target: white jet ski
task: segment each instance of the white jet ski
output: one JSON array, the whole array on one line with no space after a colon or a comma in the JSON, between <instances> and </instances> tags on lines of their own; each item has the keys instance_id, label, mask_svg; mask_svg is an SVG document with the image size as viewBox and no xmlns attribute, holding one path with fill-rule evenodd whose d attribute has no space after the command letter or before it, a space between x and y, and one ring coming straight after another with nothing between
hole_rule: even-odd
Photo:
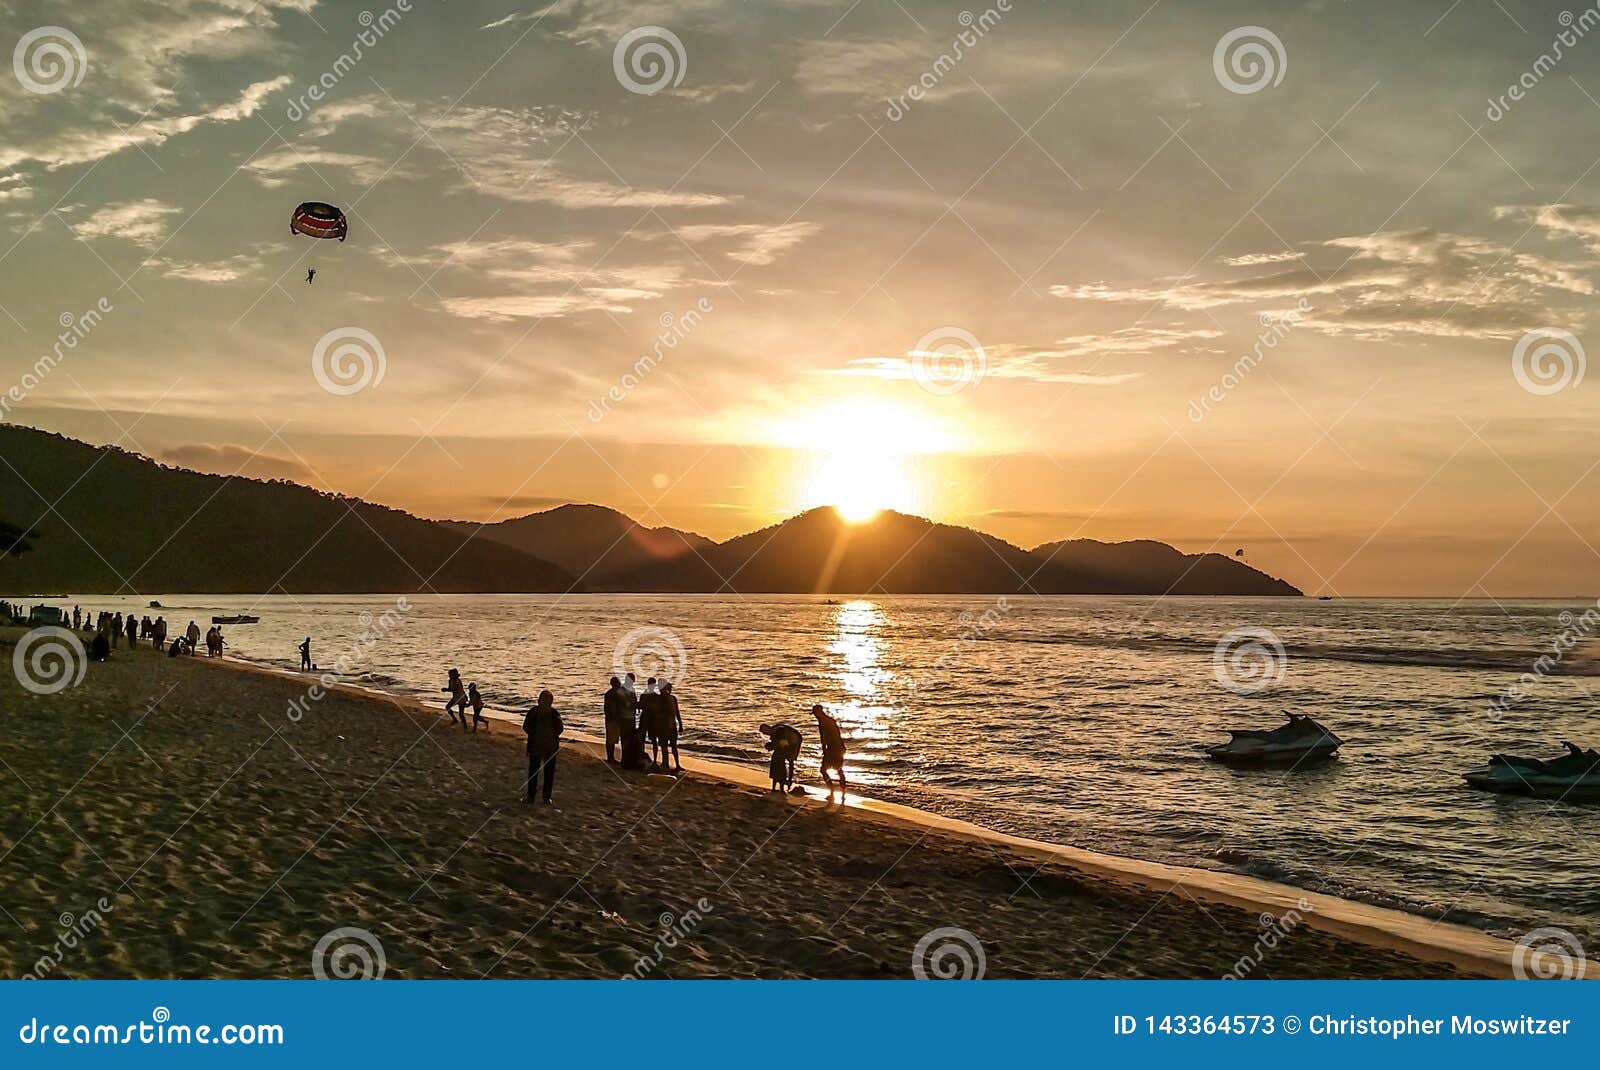
<instances>
[{"instance_id":1,"label":"white jet ski","mask_svg":"<svg viewBox=\"0 0 1600 1070\"><path fill-rule=\"evenodd\" d=\"M1205 753L1214 760L1233 765L1296 765L1324 760L1333 757L1343 741L1311 717L1297 715L1284 711L1289 723L1272 730L1230 730L1230 742L1204 747Z\"/></svg>"},{"instance_id":2,"label":"white jet ski","mask_svg":"<svg viewBox=\"0 0 1600 1070\"><path fill-rule=\"evenodd\" d=\"M1600 800L1600 751L1580 748L1569 742L1564 744L1568 753L1552 759L1541 759L1499 754L1493 755L1485 766L1470 770L1462 774L1468 785L1482 790L1575 802Z\"/></svg>"}]
</instances>

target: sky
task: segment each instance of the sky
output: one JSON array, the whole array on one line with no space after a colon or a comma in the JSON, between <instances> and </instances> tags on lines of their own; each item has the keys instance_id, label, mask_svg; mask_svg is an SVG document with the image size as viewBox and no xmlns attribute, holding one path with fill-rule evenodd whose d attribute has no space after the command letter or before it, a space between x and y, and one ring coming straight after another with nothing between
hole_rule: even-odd
<instances>
[{"instance_id":1,"label":"sky","mask_svg":"<svg viewBox=\"0 0 1600 1070\"><path fill-rule=\"evenodd\" d=\"M1563 4L1430 0L1409 4L818 0L323 2L319 0L53 0L7 5L0 27L14 61L0 82L0 390L14 387L4 418L208 471L298 481L441 518L496 519L581 500L724 539L829 500L863 513L879 505L981 528L1026 547L1062 538L1161 539L1188 551L1245 549L1246 560L1313 593L1463 597L1590 594L1600 587L1600 385L1583 377L1600 252L1600 11ZM345 243L292 234L290 213L307 199L338 204L350 223ZM106 309L45 374L24 378L89 309Z\"/></svg>"}]
</instances>

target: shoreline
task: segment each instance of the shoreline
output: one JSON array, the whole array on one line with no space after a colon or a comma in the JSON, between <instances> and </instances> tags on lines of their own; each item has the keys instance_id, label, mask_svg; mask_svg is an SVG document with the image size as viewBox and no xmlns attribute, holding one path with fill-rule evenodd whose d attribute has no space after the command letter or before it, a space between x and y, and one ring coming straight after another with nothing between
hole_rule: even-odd
<instances>
[{"instance_id":1,"label":"shoreline","mask_svg":"<svg viewBox=\"0 0 1600 1070\"><path fill-rule=\"evenodd\" d=\"M1515 945L1479 932L1248 877L1129 859L1035 841L876 799L770 795L762 768L687 756L684 777L623 773L604 762L602 741L571 731L563 748L554 808L524 804L520 715L494 710L488 740L460 730L425 700L338 679L313 700L309 673L240 659L175 658L123 647L58 693L28 693L15 673L0 673L0 705L20 712L0 739L0 828L6 905L23 935L0 950L0 974L101 977L307 977L326 938L353 930L372 938L393 977L905 978L958 961L977 975L1001 978L1418 978L1511 976ZM59 914L98 903L98 929L60 963L31 958L59 939ZM0 659L10 663L21 629L0 630ZM970 942L968 955L947 948L951 933Z\"/></svg>"},{"instance_id":2,"label":"shoreline","mask_svg":"<svg viewBox=\"0 0 1600 1070\"><path fill-rule=\"evenodd\" d=\"M1513 978L1518 944L1473 928L1403 911L1323 894L1249 875L1142 860L1018 836L921 809L851 793L841 808L853 817L1003 847L1033 861L1065 864L1084 873L1168 895L1183 895L1198 901L1281 917L1294 912L1304 925L1381 950L1394 951L1487 978ZM684 753L685 771L747 789L767 790L769 781L762 770ZM358 697L380 699L435 717L445 717L442 705L360 684L338 682L330 689ZM217 660L229 669L283 679L302 680L313 675L229 655ZM605 761L604 740L588 733L567 731L563 749L577 747L592 760ZM835 806L809 785L805 796L793 798L792 804L829 809ZM520 714L485 706L485 716L518 730ZM1600 963L1585 963L1585 977L1600 979Z\"/></svg>"}]
</instances>

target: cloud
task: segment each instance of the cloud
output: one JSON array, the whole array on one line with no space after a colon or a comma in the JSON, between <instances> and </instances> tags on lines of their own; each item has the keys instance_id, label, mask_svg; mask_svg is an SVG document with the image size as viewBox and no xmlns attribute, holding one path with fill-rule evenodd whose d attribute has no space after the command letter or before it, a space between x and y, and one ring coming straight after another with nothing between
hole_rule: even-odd
<instances>
[{"instance_id":1,"label":"cloud","mask_svg":"<svg viewBox=\"0 0 1600 1070\"><path fill-rule=\"evenodd\" d=\"M772 264L781 254L818 232L822 228L818 224L807 222L792 222L781 224L692 224L676 228L676 233L689 243L708 242L736 238L739 247L725 253L728 258L748 265L759 266Z\"/></svg>"},{"instance_id":2,"label":"cloud","mask_svg":"<svg viewBox=\"0 0 1600 1070\"><path fill-rule=\"evenodd\" d=\"M0 167L10 167L30 160L40 162L49 170L100 160L129 148L161 145L171 138L190 131L204 124L233 122L253 116L271 93L290 83L287 75L249 85L233 100L184 114L150 118L132 117L128 123L119 123L108 117L86 119L78 125L62 123L33 138L21 137L0 145Z\"/></svg>"},{"instance_id":3,"label":"cloud","mask_svg":"<svg viewBox=\"0 0 1600 1070\"><path fill-rule=\"evenodd\" d=\"M0 176L0 201L13 200L28 200L34 196L34 191L22 174L11 172Z\"/></svg>"},{"instance_id":4,"label":"cloud","mask_svg":"<svg viewBox=\"0 0 1600 1070\"><path fill-rule=\"evenodd\" d=\"M1272 263L1286 262L1304 259L1304 252L1281 252L1279 253L1255 253L1232 257L1222 258L1221 262L1229 266L1237 267L1256 266Z\"/></svg>"},{"instance_id":5,"label":"cloud","mask_svg":"<svg viewBox=\"0 0 1600 1070\"><path fill-rule=\"evenodd\" d=\"M149 247L159 245L168 233L168 217L184 212L181 207L167 204L155 198L146 198L139 200L108 205L97 210L72 228L80 239L87 240L104 237L118 238Z\"/></svg>"},{"instance_id":6,"label":"cloud","mask_svg":"<svg viewBox=\"0 0 1600 1070\"><path fill-rule=\"evenodd\" d=\"M911 40L857 37L805 41L801 44L794 79L803 91L812 95L848 95L871 99L881 99L904 91L925 66L937 58L926 44Z\"/></svg>"},{"instance_id":7,"label":"cloud","mask_svg":"<svg viewBox=\"0 0 1600 1070\"><path fill-rule=\"evenodd\" d=\"M311 469L297 460L259 453L241 445L200 443L171 448L158 453L159 459L172 465L215 474L234 475L259 479L286 479L314 486L321 484Z\"/></svg>"},{"instance_id":8,"label":"cloud","mask_svg":"<svg viewBox=\"0 0 1600 1070\"><path fill-rule=\"evenodd\" d=\"M398 136L415 143L418 154L436 153L458 187L508 201L551 204L567 209L622 208L710 207L731 203L731 198L716 194L630 185L627 181L581 177L555 161L559 151L594 119L590 113L555 107L448 106L437 102L415 104L370 96L319 109L310 116L307 132L294 149L316 164L311 152L318 152L325 167L350 171L354 177L374 179L371 156L338 157L345 154L307 146L357 123L378 136ZM274 153L266 167L250 169L271 175L296 166L293 152Z\"/></svg>"},{"instance_id":9,"label":"cloud","mask_svg":"<svg viewBox=\"0 0 1600 1070\"><path fill-rule=\"evenodd\" d=\"M394 161L384 161L374 156L338 151L312 145L301 148L287 148L255 158L240 166L240 170L248 172L265 188L279 188L290 184L290 177L303 168L315 173L318 167L345 170L355 181L369 187L390 172ZM403 176L407 173L396 167L395 172Z\"/></svg>"},{"instance_id":10,"label":"cloud","mask_svg":"<svg viewBox=\"0 0 1600 1070\"><path fill-rule=\"evenodd\" d=\"M1317 268L1310 264L1237 278L1199 281L1178 278L1165 289L1152 286L1116 287L1103 283L1052 286L1050 292L1062 298L1103 302L1135 302L1187 311L1201 311L1231 305L1253 305L1270 310L1303 298L1314 310L1301 321L1314 330L1378 340L1404 335L1490 339L1512 338L1547 321L1552 300L1563 295L1589 296L1595 292L1589 265L1566 263L1520 252L1493 240L1418 228L1328 239L1316 244L1338 258Z\"/></svg>"},{"instance_id":11,"label":"cloud","mask_svg":"<svg viewBox=\"0 0 1600 1070\"><path fill-rule=\"evenodd\" d=\"M207 262L166 258L153 258L145 266L146 270L154 270L166 277L208 284L221 284L234 281L252 274L262 266L262 259L252 254L238 254L225 259Z\"/></svg>"},{"instance_id":12,"label":"cloud","mask_svg":"<svg viewBox=\"0 0 1600 1070\"><path fill-rule=\"evenodd\" d=\"M514 285L517 293L449 298L442 303L445 310L456 316L502 322L523 318L555 318L593 310L626 315L640 302L658 298L685 282L682 269L674 264L658 263L609 267L592 262L593 242L549 243L516 238L481 242L463 241L435 246L430 259L438 261L439 268L467 272L472 278ZM543 287L545 292L527 292Z\"/></svg>"},{"instance_id":13,"label":"cloud","mask_svg":"<svg viewBox=\"0 0 1600 1070\"><path fill-rule=\"evenodd\" d=\"M1592 250L1600 251L1600 209L1568 204L1551 204L1538 206L1501 206L1494 209L1494 218L1522 221L1543 229L1550 237L1571 237L1580 240Z\"/></svg>"}]
</instances>

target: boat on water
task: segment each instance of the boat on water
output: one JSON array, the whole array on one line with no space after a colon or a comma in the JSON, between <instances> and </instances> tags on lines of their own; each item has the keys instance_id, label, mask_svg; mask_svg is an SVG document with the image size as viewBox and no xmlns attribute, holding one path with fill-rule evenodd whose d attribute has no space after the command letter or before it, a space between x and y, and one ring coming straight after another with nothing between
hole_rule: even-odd
<instances>
[{"instance_id":1,"label":"boat on water","mask_svg":"<svg viewBox=\"0 0 1600 1070\"><path fill-rule=\"evenodd\" d=\"M232 616L214 616L211 618L213 625L253 624L258 623L260 619L259 616L245 615L234 615Z\"/></svg>"},{"instance_id":2,"label":"boat on water","mask_svg":"<svg viewBox=\"0 0 1600 1070\"><path fill-rule=\"evenodd\" d=\"M1600 801L1600 751L1582 748L1564 741L1567 753L1555 758L1543 759L1501 754L1493 754L1486 765L1465 772L1461 775L1471 787L1486 791L1576 802Z\"/></svg>"},{"instance_id":3,"label":"boat on water","mask_svg":"<svg viewBox=\"0 0 1600 1070\"><path fill-rule=\"evenodd\" d=\"M1298 765L1325 760L1334 756L1342 744L1342 740L1314 719L1284 711L1289 723L1272 730L1230 730L1229 742L1204 747L1205 753L1212 759L1226 764L1243 766Z\"/></svg>"},{"instance_id":4,"label":"boat on water","mask_svg":"<svg viewBox=\"0 0 1600 1070\"><path fill-rule=\"evenodd\" d=\"M154 600L148 601L148 608L163 608L161 602Z\"/></svg>"}]
</instances>

